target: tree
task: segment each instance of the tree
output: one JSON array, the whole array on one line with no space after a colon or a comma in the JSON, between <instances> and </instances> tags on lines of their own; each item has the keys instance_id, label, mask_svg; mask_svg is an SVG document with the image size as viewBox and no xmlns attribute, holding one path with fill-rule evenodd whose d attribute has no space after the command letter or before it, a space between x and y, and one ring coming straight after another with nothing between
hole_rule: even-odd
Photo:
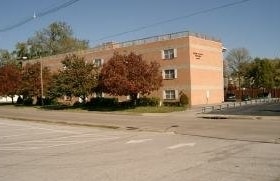
<instances>
[{"instance_id":1,"label":"tree","mask_svg":"<svg viewBox=\"0 0 280 181\"><path fill-rule=\"evenodd\" d=\"M17 59L23 59L24 57L28 58L30 55L29 56L28 44L24 42L19 42L16 44L16 48L15 52Z\"/></svg>"},{"instance_id":2,"label":"tree","mask_svg":"<svg viewBox=\"0 0 280 181\"><path fill-rule=\"evenodd\" d=\"M131 52L129 55L121 55L115 52L113 56L103 67L100 75L101 79L101 83L100 83L102 91L116 96L130 96L131 100L135 103L137 98L138 93L143 95L148 94L155 90L158 90L162 85L162 77L161 73L159 69L160 65L155 62L146 63L146 61L142 60L142 56Z\"/></svg>"},{"instance_id":3,"label":"tree","mask_svg":"<svg viewBox=\"0 0 280 181\"><path fill-rule=\"evenodd\" d=\"M0 66L5 64L12 58L11 55L8 50L2 49L0 49Z\"/></svg>"},{"instance_id":4,"label":"tree","mask_svg":"<svg viewBox=\"0 0 280 181\"><path fill-rule=\"evenodd\" d=\"M42 97L41 92L42 92L41 87L41 66L40 62L39 62L32 64L28 63L23 67L22 74L22 79L20 93L22 95L25 97ZM50 86L51 76L52 78L50 70L48 67L43 67L42 71L43 85L43 94L45 95L49 86Z\"/></svg>"},{"instance_id":5,"label":"tree","mask_svg":"<svg viewBox=\"0 0 280 181\"><path fill-rule=\"evenodd\" d=\"M96 87L97 83L97 68L91 63L86 63L84 59L75 55L70 55L65 57L65 58L62 62L64 69L60 70L58 74L54 76L53 82L48 94L52 97L60 97L64 95L72 97L73 96L79 97L85 102L88 95L92 93L92 90Z\"/></svg>"},{"instance_id":6,"label":"tree","mask_svg":"<svg viewBox=\"0 0 280 181\"><path fill-rule=\"evenodd\" d=\"M31 38L28 39L28 43L27 43L30 47L30 51L29 53L31 58L33 58L41 56L47 56L59 54L88 48L88 41L78 39L73 37L73 32L70 26L68 25L64 22L55 22L51 24L46 28L41 31L36 32L35 36Z\"/></svg>"},{"instance_id":7,"label":"tree","mask_svg":"<svg viewBox=\"0 0 280 181\"><path fill-rule=\"evenodd\" d=\"M274 75L275 87L278 87L279 89L280 85L280 59L278 58L279 59L275 59L271 61L275 70Z\"/></svg>"},{"instance_id":8,"label":"tree","mask_svg":"<svg viewBox=\"0 0 280 181\"><path fill-rule=\"evenodd\" d=\"M251 81L253 86L254 87L259 88L263 87L264 88L272 88L274 87L276 83L275 79L276 71L276 67L274 66L272 61L268 59L265 59L255 58L253 62L247 67L247 71L245 75L247 79Z\"/></svg>"},{"instance_id":9,"label":"tree","mask_svg":"<svg viewBox=\"0 0 280 181\"><path fill-rule=\"evenodd\" d=\"M14 99L14 97L18 92L20 86L21 76L21 71L19 67L17 65L13 64L7 64L1 67L0 68L0 83L1 81L0 88L0 95L3 96L8 96L12 98L12 103L14 103L13 97Z\"/></svg>"},{"instance_id":10,"label":"tree","mask_svg":"<svg viewBox=\"0 0 280 181\"><path fill-rule=\"evenodd\" d=\"M246 64L251 61L251 56L250 58L249 51L245 48L237 48L229 51L228 55L226 56L226 60L232 76L237 77L238 81L239 89L241 88L241 81L243 77L244 77Z\"/></svg>"}]
</instances>

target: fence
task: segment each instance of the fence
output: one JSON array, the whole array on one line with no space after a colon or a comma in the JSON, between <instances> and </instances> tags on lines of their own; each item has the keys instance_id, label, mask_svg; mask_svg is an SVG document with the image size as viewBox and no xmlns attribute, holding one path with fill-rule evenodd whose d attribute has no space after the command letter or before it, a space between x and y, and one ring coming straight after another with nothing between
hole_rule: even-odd
<instances>
[{"instance_id":1,"label":"fence","mask_svg":"<svg viewBox=\"0 0 280 181\"><path fill-rule=\"evenodd\" d=\"M256 99L248 101L236 102L232 102L224 103L219 105L215 105L202 107L202 113L206 113L214 111L220 111L225 109L241 107L241 106L248 105L260 104L267 103L278 103L280 102L280 98L264 98L260 99Z\"/></svg>"},{"instance_id":2,"label":"fence","mask_svg":"<svg viewBox=\"0 0 280 181\"><path fill-rule=\"evenodd\" d=\"M270 88L272 89L264 88L239 88L241 89L235 88L234 90L230 89L225 89L224 91L226 96L227 93L231 93L235 94L237 99L241 99L243 95L244 96L247 95L251 97L253 99L267 97L269 93L272 96L270 97L279 98L280 96L280 88Z\"/></svg>"}]
</instances>

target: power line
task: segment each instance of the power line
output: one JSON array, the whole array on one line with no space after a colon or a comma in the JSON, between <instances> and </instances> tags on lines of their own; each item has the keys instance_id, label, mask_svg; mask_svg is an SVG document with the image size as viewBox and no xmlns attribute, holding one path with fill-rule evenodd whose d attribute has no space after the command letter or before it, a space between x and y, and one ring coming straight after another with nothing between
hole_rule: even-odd
<instances>
[{"instance_id":1,"label":"power line","mask_svg":"<svg viewBox=\"0 0 280 181\"><path fill-rule=\"evenodd\" d=\"M38 13L34 12L33 16L28 17L22 20L17 23L13 24L3 28L0 28L0 32L5 32L19 27L37 18L39 18L47 15L58 11L71 5L81 0L71 0L69 1L68 1L58 5L51 8L48 8L39 12Z\"/></svg>"},{"instance_id":2,"label":"power line","mask_svg":"<svg viewBox=\"0 0 280 181\"><path fill-rule=\"evenodd\" d=\"M233 6L247 2L252 0L242 0L240 1L234 2L211 8L202 10L186 15L173 18L161 21L151 24L140 27L127 31L110 35L109 36L105 36L101 38L95 40L92 42L96 42L110 38L119 36L130 33L139 31L145 29L157 26L163 24L175 21L192 17L197 15L206 13L214 11L225 8Z\"/></svg>"},{"instance_id":3,"label":"power line","mask_svg":"<svg viewBox=\"0 0 280 181\"><path fill-rule=\"evenodd\" d=\"M46 10L38 13L37 15L38 17L42 17L49 14L56 12L73 4L81 0L71 0L69 1L64 3L56 7L49 9Z\"/></svg>"}]
</instances>

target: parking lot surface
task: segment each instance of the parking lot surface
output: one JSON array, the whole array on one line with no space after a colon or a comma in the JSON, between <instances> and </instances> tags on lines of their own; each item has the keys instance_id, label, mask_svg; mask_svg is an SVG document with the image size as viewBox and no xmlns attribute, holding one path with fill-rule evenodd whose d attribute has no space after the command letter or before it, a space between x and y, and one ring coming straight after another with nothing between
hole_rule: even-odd
<instances>
[{"instance_id":1,"label":"parking lot surface","mask_svg":"<svg viewBox=\"0 0 280 181\"><path fill-rule=\"evenodd\" d=\"M177 135L171 132L160 133L156 132L146 132L105 129L101 129L83 126L74 126L31 122L5 119L0 118L0 180L5 181L17 180L18 181L36 181L41 180L48 181L105 180L129 181L134 180L155 180L210 181L275 181L280 180L280 144L254 142L223 139L218 139L195 136Z\"/></svg>"}]
</instances>

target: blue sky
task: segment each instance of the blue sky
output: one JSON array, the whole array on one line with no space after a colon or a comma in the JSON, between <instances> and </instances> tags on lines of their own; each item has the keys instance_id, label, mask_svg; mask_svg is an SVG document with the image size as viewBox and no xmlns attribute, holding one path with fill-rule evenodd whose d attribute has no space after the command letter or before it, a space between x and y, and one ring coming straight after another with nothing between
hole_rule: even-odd
<instances>
[{"instance_id":1,"label":"blue sky","mask_svg":"<svg viewBox=\"0 0 280 181\"><path fill-rule=\"evenodd\" d=\"M280 57L280 0L251 0L232 6L201 14L172 21L118 36L102 39L112 35L125 32L145 26L153 24L178 17L183 17L203 10L220 6L231 3L239 2L241 0L80 0L70 6L53 13L35 19L23 25L11 30L0 32L0 49L14 50L16 42L25 41L39 31L46 27L54 21L61 21L65 22L71 26L77 38L82 39L89 40L91 46L110 41L118 41L118 42L136 39L157 35L188 30L188 31L201 33L221 39L224 45L227 49L238 48L242 47L247 48L253 57L264 57L271 58ZM1 0L0 5L0 29L13 25L29 17L32 17L34 13L46 10L70 0Z\"/></svg>"}]
</instances>

